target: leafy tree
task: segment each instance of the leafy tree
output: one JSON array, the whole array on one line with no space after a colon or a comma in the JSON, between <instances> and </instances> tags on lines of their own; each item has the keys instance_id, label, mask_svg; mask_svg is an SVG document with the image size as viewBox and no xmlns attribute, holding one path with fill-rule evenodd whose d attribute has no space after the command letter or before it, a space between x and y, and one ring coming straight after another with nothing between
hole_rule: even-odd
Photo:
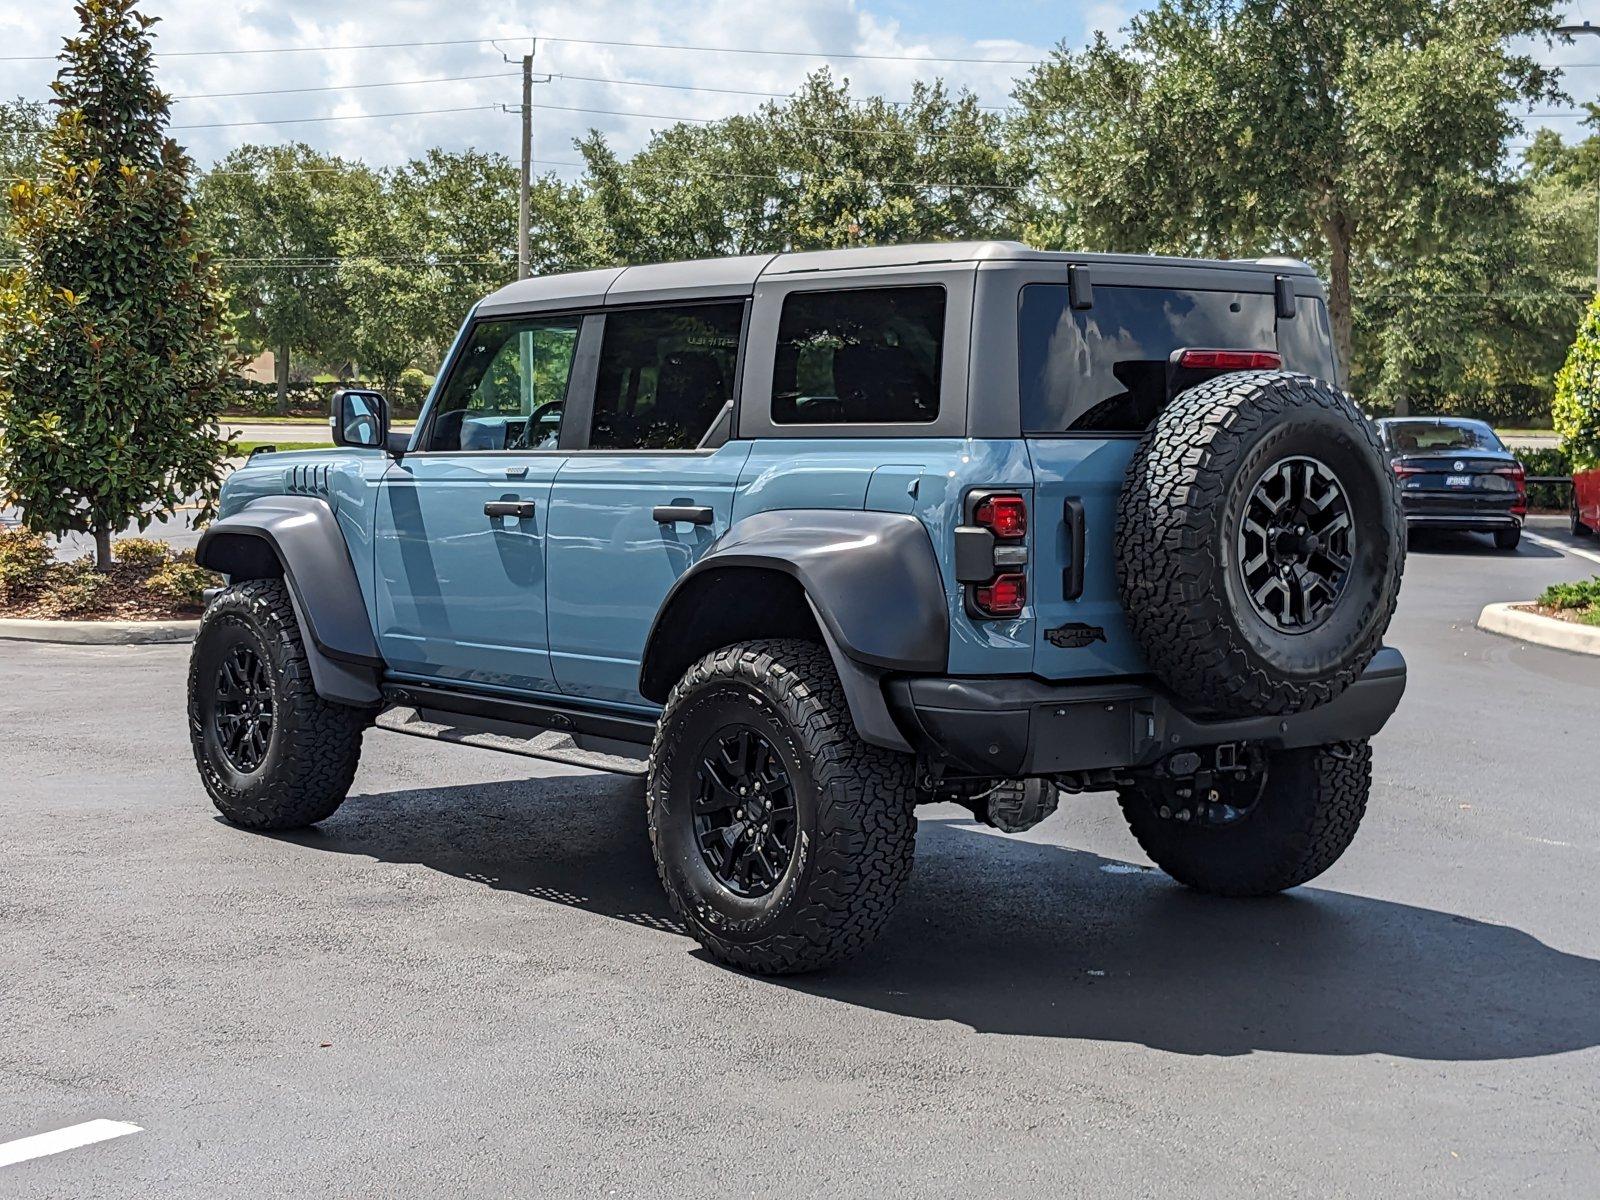
<instances>
[{"instance_id":1,"label":"leafy tree","mask_svg":"<svg viewBox=\"0 0 1600 1200\"><path fill-rule=\"evenodd\" d=\"M461 320L479 298L517 277L517 169L502 155L471 150L452 152L435 149L384 177L381 188L366 189L357 202L344 209L336 239L341 255L340 282L353 318L354 354L361 366L390 388L406 368L418 362L436 363ZM584 209L577 190L547 177L536 181L531 190L530 231L531 268L535 274L570 270L588 264L588 246L579 231Z\"/></svg>"},{"instance_id":2,"label":"leafy tree","mask_svg":"<svg viewBox=\"0 0 1600 1200\"><path fill-rule=\"evenodd\" d=\"M1025 164L1003 144L1001 119L979 107L971 93L950 94L941 83L915 85L910 102L898 106L878 97L858 101L825 70L814 73L789 100L767 103L756 112L699 126L677 125L657 133L640 153L622 163L597 133L580 143L600 257L624 262L992 236L1009 230L1015 195L1026 181Z\"/></svg>"},{"instance_id":3,"label":"leafy tree","mask_svg":"<svg viewBox=\"0 0 1600 1200\"><path fill-rule=\"evenodd\" d=\"M297 352L333 359L349 352L348 298L340 288L337 234L349 208L359 207L375 185L370 170L297 143L277 146L247 145L228 154L201 180L196 201L208 233L225 259L237 329L251 344L274 351L278 412L287 414L291 356Z\"/></svg>"},{"instance_id":4,"label":"leafy tree","mask_svg":"<svg viewBox=\"0 0 1600 1200\"><path fill-rule=\"evenodd\" d=\"M1564 365L1557 378L1555 398L1552 409L1555 430L1562 436L1562 445L1575 469L1587 469L1600 465L1600 295L1596 295L1586 311Z\"/></svg>"},{"instance_id":5,"label":"leafy tree","mask_svg":"<svg viewBox=\"0 0 1600 1200\"><path fill-rule=\"evenodd\" d=\"M36 180L13 183L9 203L21 263L0 285L0 473L8 501L20 506L26 526L39 532L91 531L100 569L110 566L110 536L132 521L141 527L199 496L201 520L209 517L229 446L220 436L217 420L228 366L221 335L223 308L216 272L196 235L194 214L185 199L191 163L167 133L168 100L155 86L149 31L156 19L139 14L132 0L86 0L76 7L82 31L66 43L54 90L60 114L45 140Z\"/></svg>"},{"instance_id":6,"label":"leafy tree","mask_svg":"<svg viewBox=\"0 0 1600 1200\"><path fill-rule=\"evenodd\" d=\"M1061 48L1020 83L1014 135L1040 171L1030 225L1046 244L1082 242L1113 249L1235 256L1286 251L1316 260L1328 275L1330 315L1340 356L1365 377L1374 368L1355 353L1356 297L1375 266L1413 263L1453 246L1462 230L1503 221L1515 198L1504 169L1504 142L1520 129L1512 104L1557 96L1552 75L1512 42L1525 34L1549 34L1555 24L1551 0L1354 0L1332 5L1304 0L1160 0L1130 23L1125 47L1099 36L1080 54Z\"/></svg>"},{"instance_id":7,"label":"leafy tree","mask_svg":"<svg viewBox=\"0 0 1600 1200\"><path fill-rule=\"evenodd\" d=\"M12 183L34 180L37 175L44 138L50 124L45 103L18 97L14 102L0 102L0 190L8 189ZM10 238L6 222L0 220L0 262L14 258L18 249Z\"/></svg>"}]
</instances>

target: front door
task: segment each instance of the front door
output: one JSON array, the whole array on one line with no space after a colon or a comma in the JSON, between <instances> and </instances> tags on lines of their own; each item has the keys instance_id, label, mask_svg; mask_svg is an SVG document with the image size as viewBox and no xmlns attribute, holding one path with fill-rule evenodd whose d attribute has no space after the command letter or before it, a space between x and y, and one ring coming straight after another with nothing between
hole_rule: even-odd
<instances>
[{"instance_id":1,"label":"front door","mask_svg":"<svg viewBox=\"0 0 1600 1200\"><path fill-rule=\"evenodd\" d=\"M744 303L736 301L614 311L606 315L585 448L569 455L554 483L548 530L548 607L552 668L563 693L592 700L645 706L638 689L641 658L651 625L670 587L730 524L734 488L750 448L747 442L716 445L734 395Z\"/></svg>"},{"instance_id":2,"label":"front door","mask_svg":"<svg viewBox=\"0 0 1600 1200\"><path fill-rule=\"evenodd\" d=\"M419 446L386 473L375 526L378 637L389 669L400 674L537 692L556 691L550 663L545 606L545 555L552 482L564 459L558 440L582 319L575 316L480 320L472 326L426 419Z\"/></svg>"}]
</instances>

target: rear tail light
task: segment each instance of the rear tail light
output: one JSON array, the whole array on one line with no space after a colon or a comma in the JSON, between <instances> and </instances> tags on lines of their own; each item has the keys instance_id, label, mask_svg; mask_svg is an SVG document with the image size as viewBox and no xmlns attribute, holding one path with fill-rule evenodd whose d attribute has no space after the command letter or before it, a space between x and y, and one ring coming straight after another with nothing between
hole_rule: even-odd
<instances>
[{"instance_id":1,"label":"rear tail light","mask_svg":"<svg viewBox=\"0 0 1600 1200\"><path fill-rule=\"evenodd\" d=\"M989 530L999 541L1020 541L1025 537L1027 529L1027 510L1024 498L1016 494L995 494L982 497L974 507L972 517L974 523Z\"/></svg>"},{"instance_id":2,"label":"rear tail light","mask_svg":"<svg viewBox=\"0 0 1600 1200\"><path fill-rule=\"evenodd\" d=\"M1426 467L1406 464L1397 460L1392 463L1393 473L1398 477L1403 477L1425 473Z\"/></svg>"},{"instance_id":3,"label":"rear tail light","mask_svg":"<svg viewBox=\"0 0 1600 1200\"><path fill-rule=\"evenodd\" d=\"M1020 572L1006 572L995 577L990 583L972 588L972 599L974 606L984 614L990 616L1016 616L1021 614L1026 604L1026 575Z\"/></svg>"},{"instance_id":4,"label":"rear tail light","mask_svg":"<svg viewBox=\"0 0 1600 1200\"><path fill-rule=\"evenodd\" d=\"M1508 466L1493 467L1493 473L1510 478L1517 493L1517 502L1513 505L1511 511L1516 515L1526 515L1526 500L1527 494L1526 471L1523 465L1518 462Z\"/></svg>"},{"instance_id":5,"label":"rear tail light","mask_svg":"<svg viewBox=\"0 0 1600 1200\"><path fill-rule=\"evenodd\" d=\"M1273 370L1282 368L1282 356L1277 352L1250 350L1187 349L1181 352L1178 363L1181 368L1225 371L1248 370Z\"/></svg>"},{"instance_id":6,"label":"rear tail light","mask_svg":"<svg viewBox=\"0 0 1600 1200\"><path fill-rule=\"evenodd\" d=\"M1027 562L1028 505L1024 495L1011 492L977 492L968 495L965 507L967 522L956 529L956 578L966 586L967 612L975 618L1014 618L1024 611L1027 601Z\"/></svg>"}]
</instances>

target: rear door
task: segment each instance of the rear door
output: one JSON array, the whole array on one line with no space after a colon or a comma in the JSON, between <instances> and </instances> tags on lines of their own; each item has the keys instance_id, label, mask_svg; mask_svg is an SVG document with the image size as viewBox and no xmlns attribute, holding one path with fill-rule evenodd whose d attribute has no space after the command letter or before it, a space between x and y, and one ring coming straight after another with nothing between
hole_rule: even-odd
<instances>
[{"instance_id":1,"label":"rear door","mask_svg":"<svg viewBox=\"0 0 1600 1200\"><path fill-rule=\"evenodd\" d=\"M1076 308L1066 279L1023 285L1018 306L1020 411L1035 478L1033 600L1036 622L1035 673L1050 679L1140 672L1146 665L1123 615L1115 574L1115 510L1138 438L1166 403L1168 357L1179 348L1278 350L1287 368L1332 380L1335 373L1325 307L1319 299L1300 296L1295 318L1277 319L1272 276L1208 270L1196 273L1196 288L1103 283L1098 273L1092 289L1081 289Z\"/></svg>"},{"instance_id":2,"label":"rear door","mask_svg":"<svg viewBox=\"0 0 1600 1200\"><path fill-rule=\"evenodd\" d=\"M730 524L734 488L750 444L725 440L738 373L746 300L623 308L604 315L593 393L575 401L570 418L585 423L581 449L569 456L555 480L550 506L547 592L552 669L563 693L591 700L645 706L637 684L647 634L670 587Z\"/></svg>"}]
</instances>

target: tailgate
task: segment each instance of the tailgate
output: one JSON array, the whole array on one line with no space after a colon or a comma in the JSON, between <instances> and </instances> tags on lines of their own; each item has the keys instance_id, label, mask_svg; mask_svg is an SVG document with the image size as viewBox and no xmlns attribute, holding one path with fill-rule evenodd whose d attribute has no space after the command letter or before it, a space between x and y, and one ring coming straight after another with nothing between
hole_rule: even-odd
<instances>
[{"instance_id":1,"label":"tailgate","mask_svg":"<svg viewBox=\"0 0 1600 1200\"><path fill-rule=\"evenodd\" d=\"M1131 437L1061 437L1029 438L1027 444L1034 472L1034 559L1031 584L1035 634L1034 673L1046 679L1141 673L1147 668L1124 618L1115 578L1115 530L1117 501L1138 439ZM1082 511L1082 592L1072 598L1075 572L1073 558L1075 511Z\"/></svg>"}]
</instances>

